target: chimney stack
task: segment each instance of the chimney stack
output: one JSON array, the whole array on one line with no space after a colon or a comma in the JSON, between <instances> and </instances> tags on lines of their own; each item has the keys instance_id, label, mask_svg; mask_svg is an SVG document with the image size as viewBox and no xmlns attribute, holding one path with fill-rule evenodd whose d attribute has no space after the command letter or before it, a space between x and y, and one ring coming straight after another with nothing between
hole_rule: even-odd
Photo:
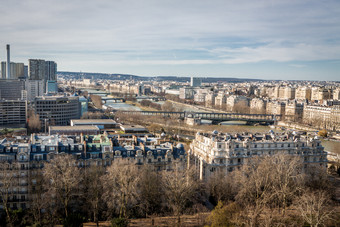
<instances>
[{"instance_id":1,"label":"chimney stack","mask_svg":"<svg viewBox=\"0 0 340 227\"><path fill-rule=\"evenodd\" d=\"M7 58L6 69L7 67L6 72L6 79L10 79L11 78L10 67L10 45L8 44L6 45L7 53Z\"/></svg>"}]
</instances>

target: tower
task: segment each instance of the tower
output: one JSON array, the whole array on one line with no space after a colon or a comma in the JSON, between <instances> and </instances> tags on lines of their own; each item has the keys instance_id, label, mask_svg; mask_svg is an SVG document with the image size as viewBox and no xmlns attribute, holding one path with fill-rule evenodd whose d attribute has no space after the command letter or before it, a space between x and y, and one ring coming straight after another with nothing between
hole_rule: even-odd
<instances>
[{"instance_id":1,"label":"tower","mask_svg":"<svg viewBox=\"0 0 340 227\"><path fill-rule=\"evenodd\" d=\"M6 73L7 71L6 75L6 79L10 79L11 78L10 65L10 45L8 44L6 45L7 53L7 62L6 66L7 68Z\"/></svg>"}]
</instances>

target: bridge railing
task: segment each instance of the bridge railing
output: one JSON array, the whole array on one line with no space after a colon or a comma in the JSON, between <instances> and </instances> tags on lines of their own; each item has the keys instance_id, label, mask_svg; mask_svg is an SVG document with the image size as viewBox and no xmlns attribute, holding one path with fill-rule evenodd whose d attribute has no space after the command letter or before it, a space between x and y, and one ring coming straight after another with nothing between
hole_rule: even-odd
<instances>
[{"instance_id":1,"label":"bridge railing","mask_svg":"<svg viewBox=\"0 0 340 227\"><path fill-rule=\"evenodd\" d=\"M176 115L177 116L184 118L185 117L194 117L203 119L218 120L229 120L233 119L240 120L255 120L272 121L279 120L281 119L281 115L264 114L253 114L231 113L219 113L197 112L183 112L157 111L119 111L128 114L134 114L151 115L172 116Z\"/></svg>"}]
</instances>

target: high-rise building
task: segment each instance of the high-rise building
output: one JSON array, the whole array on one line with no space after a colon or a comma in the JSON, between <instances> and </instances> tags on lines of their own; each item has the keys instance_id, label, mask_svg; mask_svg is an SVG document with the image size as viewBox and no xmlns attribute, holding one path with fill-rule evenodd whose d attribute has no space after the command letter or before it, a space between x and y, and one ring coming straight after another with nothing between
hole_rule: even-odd
<instances>
[{"instance_id":1,"label":"high-rise building","mask_svg":"<svg viewBox=\"0 0 340 227\"><path fill-rule=\"evenodd\" d=\"M11 75L10 64L10 45L8 44L6 45L7 53L7 68L6 79L11 79Z\"/></svg>"},{"instance_id":2,"label":"high-rise building","mask_svg":"<svg viewBox=\"0 0 340 227\"><path fill-rule=\"evenodd\" d=\"M28 71L29 75L29 79L32 80L41 80L45 79L46 73L46 67L45 60L37 59L29 59Z\"/></svg>"},{"instance_id":3,"label":"high-rise building","mask_svg":"<svg viewBox=\"0 0 340 227\"><path fill-rule=\"evenodd\" d=\"M11 78L8 79L14 79L25 78L24 63L17 63L11 62L10 65L10 72ZM7 79L7 62L1 62L1 79Z\"/></svg>"},{"instance_id":4,"label":"high-rise building","mask_svg":"<svg viewBox=\"0 0 340 227\"><path fill-rule=\"evenodd\" d=\"M56 81L57 64L53 61L46 61L45 64L45 74L46 72L45 80Z\"/></svg>"},{"instance_id":5,"label":"high-rise building","mask_svg":"<svg viewBox=\"0 0 340 227\"><path fill-rule=\"evenodd\" d=\"M202 80L201 82L201 78L193 77L191 77L190 86L193 87L197 87L201 86Z\"/></svg>"}]
</instances>

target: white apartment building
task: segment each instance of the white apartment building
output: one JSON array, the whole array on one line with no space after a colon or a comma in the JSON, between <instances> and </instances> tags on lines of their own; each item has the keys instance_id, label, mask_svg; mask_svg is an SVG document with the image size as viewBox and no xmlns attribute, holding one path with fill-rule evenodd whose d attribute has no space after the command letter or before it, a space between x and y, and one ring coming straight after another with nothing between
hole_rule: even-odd
<instances>
[{"instance_id":1,"label":"white apartment building","mask_svg":"<svg viewBox=\"0 0 340 227\"><path fill-rule=\"evenodd\" d=\"M189 153L194 160L196 168L199 172L200 179L207 179L216 171L223 171L227 173L232 171L246 163L250 157L279 154L284 154L301 157L306 168L308 164L317 164L326 168L327 164L327 154L321 144L321 142L317 137L313 138L303 137L299 135L277 134L272 132L267 134L248 134L236 134L234 136L213 131L212 133L204 133L198 132L190 147Z\"/></svg>"}]
</instances>

